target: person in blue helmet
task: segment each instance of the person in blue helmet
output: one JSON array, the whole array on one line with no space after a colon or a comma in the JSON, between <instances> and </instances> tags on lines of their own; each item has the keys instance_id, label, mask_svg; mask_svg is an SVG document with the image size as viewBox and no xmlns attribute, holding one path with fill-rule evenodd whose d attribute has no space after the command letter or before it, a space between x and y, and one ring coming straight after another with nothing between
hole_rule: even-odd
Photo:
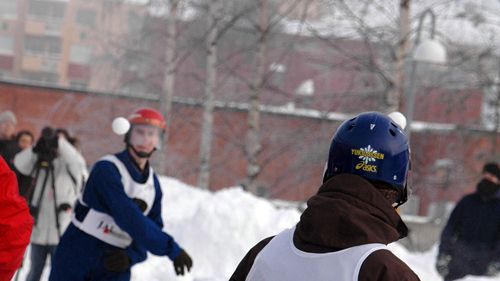
<instances>
[{"instance_id":1,"label":"person in blue helmet","mask_svg":"<svg viewBox=\"0 0 500 281\"><path fill-rule=\"evenodd\" d=\"M308 200L306 209L295 226L276 235L263 240L253 247L242 260L231 277L230 281L285 281L313 280L318 281L329 280L344 281L359 280L410 281L419 280L418 276L403 262L388 250L386 245L406 236L409 232L395 208L407 201L407 180L410 164L410 154L408 142L402 128L385 114L367 111L341 124L332 139L322 185L316 194Z\"/></svg>"},{"instance_id":2,"label":"person in blue helmet","mask_svg":"<svg viewBox=\"0 0 500 281\"><path fill-rule=\"evenodd\" d=\"M160 144L161 136L165 128L165 120L157 110L146 108L135 111L128 119L131 126L125 136L126 149L120 153L105 156L96 163L91 171L83 192L76 204L71 223L63 235L54 255L49 281L66 280L70 281L97 280L130 280L131 266L145 260L148 252L155 255L166 256L172 260L176 274L181 275L190 270L193 262L191 258L174 240L172 236L162 230L161 203L162 194L159 181L148 161L151 155Z\"/></svg>"}]
</instances>

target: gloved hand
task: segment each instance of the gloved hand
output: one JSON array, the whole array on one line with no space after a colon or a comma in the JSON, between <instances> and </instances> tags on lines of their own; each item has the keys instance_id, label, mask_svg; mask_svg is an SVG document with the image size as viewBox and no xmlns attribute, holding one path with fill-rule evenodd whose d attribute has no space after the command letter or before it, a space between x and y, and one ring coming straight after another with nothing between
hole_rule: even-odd
<instances>
[{"instance_id":1,"label":"gloved hand","mask_svg":"<svg viewBox=\"0 0 500 281\"><path fill-rule=\"evenodd\" d=\"M436 264L435 266L437 271L441 276L445 276L448 275L449 271L448 266L452 258L451 255L447 254L439 254L437 258Z\"/></svg>"},{"instance_id":2,"label":"gloved hand","mask_svg":"<svg viewBox=\"0 0 500 281\"><path fill-rule=\"evenodd\" d=\"M143 213L147 210L147 206L148 207L146 202L138 198L134 198L132 199L134 203L138 206L142 213L143 211Z\"/></svg>"},{"instance_id":3,"label":"gloved hand","mask_svg":"<svg viewBox=\"0 0 500 281\"><path fill-rule=\"evenodd\" d=\"M107 250L104 255L104 266L106 270L113 272L124 272L130 268L130 259L124 249L116 249L112 250Z\"/></svg>"},{"instance_id":4,"label":"gloved hand","mask_svg":"<svg viewBox=\"0 0 500 281\"><path fill-rule=\"evenodd\" d=\"M185 271L184 272L184 267L186 267L189 272L193 264L193 262L190 256L182 249L181 250L179 254L174 260L174 268L177 276L178 275L184 275Z\"/></svg>"},{"instance_id":5,"label":"gloved hand","mask_svg":"<svg viewBox=\"0 0 500 281\"><path fill-rule=\"evenodd\" d=\"M487 276L495 276L499 274L500 274L500 262L491 262L488 266L486 273Z\"/></svg>"}]
</instances>

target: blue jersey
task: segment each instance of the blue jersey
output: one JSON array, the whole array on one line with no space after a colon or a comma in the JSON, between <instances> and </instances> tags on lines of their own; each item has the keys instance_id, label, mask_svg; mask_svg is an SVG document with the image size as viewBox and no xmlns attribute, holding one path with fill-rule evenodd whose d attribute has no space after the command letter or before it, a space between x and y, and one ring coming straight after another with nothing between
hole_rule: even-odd
<instances>
[{"instance_id":1,"label":"blue jersey","mask_svg":"<svg viewBox=\"0 0 500 281\"><path fill-rule=\"evenodd\" d=\"M137 183L145 183L151 175L154 180L154 190L155 194L153 203L149 210L147 216L145 216L138 205L128 196L122 183L122 176L117 166L113 163L109 161L98 161L93 168L86 185L82 197L84 203L91 209L107 214L112 217L116 224L132 238L132 242L127 248L131 261L134 263L142 261L146 258L146 250L156 255L166 255L172 260L179 254L180 248L170 235L162 231L163 223L161 216L161 204L162 194L159 182L157 177L148 166L142 174L132 159L127 150L115 155L123 164L133 181Z\"/></svg>"},{"instance_id":2,"label":"blue jersey","mask_svg":"<svg viewBox=\"0 0 500 281\"><path fill-rule=\"evenodd\" d=\"M151 168L147 167L142 174L126 150L118 154L105 157L94 165L81 197L75 206L74 215L72 222L61 238L52 261L52 267L49 280L53 281L66 280L80 281L87 280L130 280L130 268L123 272L111 272L105 268L103 259L108 251L121 248L125 250L132 265L145 260L148 251L156 255L168 256L172 261L180 254L180 247L171 236L162 230L161 205L162 193L158 179ZM118 234L118 239L107 240L103 233ZM89 230L87 222L94 224L96 230Z\"/></svg>"}]
</instances>

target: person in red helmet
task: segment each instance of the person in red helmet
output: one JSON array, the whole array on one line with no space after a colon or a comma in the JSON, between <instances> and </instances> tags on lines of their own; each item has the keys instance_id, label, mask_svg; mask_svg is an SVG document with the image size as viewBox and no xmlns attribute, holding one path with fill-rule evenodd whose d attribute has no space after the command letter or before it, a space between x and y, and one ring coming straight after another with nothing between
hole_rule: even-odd
<instances>
[{"instance_id":1,"label":"person in red helmet","mask_svg":"<svg viewBox=\"0 0 500 281\"><path fill-rule=\"evenodd\" d=\"M29 243L33 224L33 220L30 214L25 200L18 194L18 190L16 176L10 169L4 160L0 155L0 280L10 280L21 264L25 250Z\"/></svg>"},{"instance_id":2,"label":"person in red helmet","mask_svg":"<svg viewBox=\"0 0 500 281\"><path fill-rule=\"evenodd\" d=\"M147 259L147 252L161 256L166 256L172 260L177 275L182 275L192 267L192 259L163 228L161 199L162 193L159 181L149 162L152 153L159 148L166 125L163 116L155 109L145 108L136 111L127 118L131 128L126 130L125 139L126 149L116 154L104 156L93 167L82 194L78 200L71 223L62 237L53 259L49 281L66 280L78 281L89 280L130 280L131 266Z\"/></svg>"}]
</instances>

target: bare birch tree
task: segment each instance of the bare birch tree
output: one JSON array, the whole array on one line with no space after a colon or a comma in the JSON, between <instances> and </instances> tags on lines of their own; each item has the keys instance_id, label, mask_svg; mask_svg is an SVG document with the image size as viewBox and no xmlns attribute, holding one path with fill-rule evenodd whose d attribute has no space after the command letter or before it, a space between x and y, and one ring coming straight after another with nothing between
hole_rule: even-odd
<instances>
[{"instance_id":1,"label":"bare birch tree","mask_svg":"<svg viewBox=\"0 0 500 281\"><path fill-rule=\"evenodd\" d=\"M261 149L260 138L260 103L259 98L264 85L266 73L267 59L267 44L266 40L268 29L267 0L259 0L259 9L260 13L259 20L259 36L257 48L257 60L255 80L252 86L249 99L250 103L248 117L248 125L246 145L247 169L246 187L253 193L257 193L257 188L256 181L260 168L258 162L258 156Z\"/></svg>"},{"instance_id":2,"label":"bare birch tree","mask_svg":"<svg viewBox=\"0 0 500 281\"><path fill-rule=\"evenodd\" d=\"M205 92L201 133L200 148L200 160L198 180L198 186L204 189L208 189L210 182L210 170L211 148L213 136L213 117L215 94L215 89L217 80L217 50L219 26L219 22L221 18L220 2L218 0L214 0L209 5L209 26L210 28L206 42L206 50L207 54L206 61L206 77Z\"/></svg>"},{"instance_id":3,"label":"bare birch tree","mask_svg":"<svg viewBox=\"0 0 500 281\"><path fill-rule=\"evenodd\" d=\"M163 91L160 97L161 110L166 120L166 129L164 137L163 150L159 158L159 171L165 171L166 161L166 152L168 141L171 121L172 113L172 100L174 93L175 74L176 64L176 51L177 43L176 45L177 35L177 13L180 0L169 0L169 11L167 19L167 24L166 28L167 32L165 55L165 67L163 83Z\"/></svg>"}]
</instances>

